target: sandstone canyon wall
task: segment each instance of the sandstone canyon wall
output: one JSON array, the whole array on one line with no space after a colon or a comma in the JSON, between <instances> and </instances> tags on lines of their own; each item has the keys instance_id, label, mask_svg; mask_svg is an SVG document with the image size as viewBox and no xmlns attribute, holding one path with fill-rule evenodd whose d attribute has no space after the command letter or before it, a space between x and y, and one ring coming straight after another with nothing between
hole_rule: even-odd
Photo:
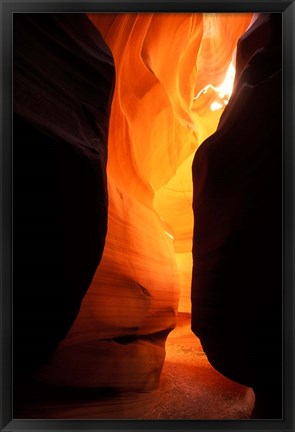
<instances>
[{"instance_id":1,"label":"sandstone canyon wall","mask_svg":"<svg viewBox=\"0 0 295 432\"><path fill-rule=\"evenodd\" d=\"M175 325L178 310L190 312L191 254L193 225L191 164L197 147L215 131L225 105L218 89L225 77L238 40L250 23L253 14L108 14L48 16L36 15L17 17L15 43L15 147L16 151L15 172L23 173L17 177L15 201L16 266L19 276L15 281L17 326L16 331L16 348L17 370L22 370L22 363L27 363L35 373L34 379L50 385L146 392L157 388L165 355L165 338ZM217 99L223 106L215 111L210 108ZM24 135L30 148L22 146ZM111 99L112 103L109 125L108 116ZM104 170L108 152L107 175ZM116 78L113 96L114 66Z\"/></svg>"},{"instance_id":2,"label":"sandstone canyon wall","mask_svg":"<svg viewBox=\"0 0 295 432\"><path fill-rule=\"evenodd\" d=\"M193 222L191 216L191 202L188 198L184 207L184 187L189 195L192 189L190 164L193 154L203 138L212 132L220 114L211 111L209 102L216 94L204 95L208 102L193 99L195 94L211 80L213 85L217 85L223 80L238 39L248 26L251 16L219 16L207 17L200 14L163 15L159 14L98 14L89 16L105 39L113 54L116 71L116 84L110 122L107 171L109 196L108 231L103 257L83 302L77 319L50 362L38 372L38 379L50 384L94 387L110 387L120 391L149 391L157 388L165 355L164 343L167 335L175 325L180 294L182 274L177 266L182 257L190 255ZM171 196L170 187L164 189L168 182L178 181L182 171L184 175L180 190ZM226 49L222 48L220 35L227 35ZM185 264L188 274L192 265L190 259ZM187 300L186 311L191 309ZM189 294L190 283L185 287ZM206 55L211 61L204 62ZM188 275L183 285L190 280Z\"/></svg>"},{"instance_id":3,"label":"sandstone canyon wall","mask_svg":"<svg viewBox=\"0 0 295 432\"><path fill-rule=\"evenodd\" d=\"M212 111L209 106L217 97L217 92L211 88L197 99L194 97L209 84L217 87L223 82L238 40L250 23L252 15L248 14L146 14L91 15L90 18L101 32L113 53L116 67L117 79L111 118L109 148L108 176L139 201L146 202L161 219L157 221L173 241L173 249L169 261L174 261L177 266L180 294L179 310L190 312L191 271L192 265L191 251L192 247L193 215L191 210L192 196L191 166L194 153L203 140L213 133L216 129L222 110ZM122 158L127 161L122 165Z\"/></svg>"},{"instance_id":4,"label":"sandstone canyon wall","mask_svg":"<svg viewBox=\"0 0 295 432\"><path fill-rule=\"evenodd\" d=\"M72 14L14 14L13 118L14 218L14 285L13 289L14 311L14 381L30 376L42 364L48 360L68 331L77 316L81 302L88 288L103 252L107 227L107 212L108 200L106 180L107 141L110 106L114 84L114 68L112 55L104 41L85 16Z\"/></svg>"},{"instance_id":5,"label":"sandstone canyon wall","mask_svg":"<svg viewBox=\"0 0 295 432\"><path fill-rule=\"evenodd\" d=\"M282 169L282 66L281 34L282 26L280 14L267 15L262 14L240 40L237 49L237 70L233 94L222 116L216 132L203 143L196 153L193 164L194 204L193 272L192 291L192 321L193 329L200 339L211 364L229 378L254 388L263 418L281 418L282 414Z\"/></svg>"}]
</instances>

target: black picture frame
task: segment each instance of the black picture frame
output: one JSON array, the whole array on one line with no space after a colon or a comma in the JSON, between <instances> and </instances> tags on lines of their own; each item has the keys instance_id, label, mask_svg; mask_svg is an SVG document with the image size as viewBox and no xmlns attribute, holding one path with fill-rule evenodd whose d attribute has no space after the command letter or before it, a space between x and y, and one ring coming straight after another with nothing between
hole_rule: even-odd
<instances>
[{"instance_id":1,"label":"black picture frame","mask_svg":"<svg viewBox=\"0 0 295 432\"><path fill-rule=\"evenodd\" d=\"M225 430L269 431L273 430L288 431L295 431L294 412L295 401L294 370L295 335L294 328L294 246L295 242L293 225L294 213L294 179L295 171L293 150L294 138L294 112L295 40L294 35L295 13L294 1L249 1L229 0L224 2L216 1L181 0L161 1L156 0L142 1L111 0L103 1L61 1L55 0L21 1L0 0L1 38L1 96L0 100L1 122L1 230L1 258L0 262L1 288L0 294L1 316L1 382L0 413L1 431L58 430L70 431L95 430L107 431L134 430L156 431L165 430L206 430L210 431ZM284 319L283 372L284 385L283 398L283 420L182 420L44 420L15 420L12 416L12 293L13 271L12 222L12 160L13 156L12 142L12 17L15 12L231 12L276 12L282 14L283 22L283 233L283 315Z\"/></svg>"}]
</instances>

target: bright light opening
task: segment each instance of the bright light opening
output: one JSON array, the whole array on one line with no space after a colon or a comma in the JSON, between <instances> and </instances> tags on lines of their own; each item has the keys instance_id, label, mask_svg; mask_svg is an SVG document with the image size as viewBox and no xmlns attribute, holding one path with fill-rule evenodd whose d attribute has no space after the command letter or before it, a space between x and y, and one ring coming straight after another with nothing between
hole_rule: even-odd
<instances>
[{"instance_id":1,"label":"bright light opening","mask_svg":"<svg viewBox=\"0 0 295 432\"><path fill-rule=\"evenodd\" d=\"M211 111L215 111L220 109L227 105L232 93L233 89L234 82L236 70L232 61L229 66L224 80L220 86L216 87L211 84L209 84L202 89L194 98L194 100L198 99L202 95L207 93L208 89L212 89L216 92L217 100L211 103L210 107Z\"/></svg>"}]
</instances>

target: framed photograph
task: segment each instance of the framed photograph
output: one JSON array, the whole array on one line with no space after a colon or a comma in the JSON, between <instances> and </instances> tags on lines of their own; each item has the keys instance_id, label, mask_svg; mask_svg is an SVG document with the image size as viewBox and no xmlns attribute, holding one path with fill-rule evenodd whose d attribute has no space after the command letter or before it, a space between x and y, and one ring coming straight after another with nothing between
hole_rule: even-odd
<instances>
[{"instance_id":1,"label":"framed photograph","mask_svg":"<svg viewBox=\"0 0 295 432\"><path fill-rule=\"evenodd\" d=\"M294 1L209 2L193 1L76 1L1 1L2 82L1 115L1 318L1 431L34 430L92 430L294 430L294 311L293 272L294 238L293 234Z\"/></svg>"}]
</instances>

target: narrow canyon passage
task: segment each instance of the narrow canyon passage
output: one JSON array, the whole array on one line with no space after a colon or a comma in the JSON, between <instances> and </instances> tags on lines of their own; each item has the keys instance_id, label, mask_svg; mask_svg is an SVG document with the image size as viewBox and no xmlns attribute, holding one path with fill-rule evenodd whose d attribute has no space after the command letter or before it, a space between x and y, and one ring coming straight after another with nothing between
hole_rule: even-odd
<instances>
[{"instance_id":1,"label":"narrow canyon passage","mask_svg":"<svg viewBox=\"0 0 295 432\"><path fill-rule=\"evenodd\" d=\"M194 185L192 175L198 150L227 118L222 113L231 111L230 102L236 63L237 42L257 18L250 14L154 14L105 14L75 16L29 17L28 22L16 24L15 125L16 165L20 170L24 156L17 146L25 132L33 144L30 150L36 157L36 164L26 155L31 167L30 189L38 180L40 172L34 168L44 157L38 143L44 143L53 168L43 182L49 191L42 202L44 214L32 206L30 228L32 232L44 222L48 243L37 241L38 252L22 251L20 243L16 244L19 266L31 289L26 300L17 290L24 282L16 280L16 372L20 384L16 392L15 412L17 418L57 418L248 419L255 403L252 389L228 379L211 366L198 338L191 330L191 301L193 258L192 252L196 217L192 210L203 184L204 173ZM40 270L33 283L29 275L30 263L38 259ZM45 281L41 295L38 279L44 280L44 272L51 275L50 264L53 259L58 270ZM255 43L251 42L237 59L239 70ZM17 196L21 196L24 179L16 184ZM41 191L33 189L31 202L35 202ZM258 48L268 41L268 35L259 38ZM27 225L19 236L30 235ZM53 204L55 210L48 216L47 209ZM25 43L31 48L23 58ZM26 102L32 97L34 104Z\"/></svg>"},{"instance_id":2,"label":"narrow canyon passage","mask_svg":"<svg viewBox=\"0 0 295 432\"><path fill-rule=\"evenodd\" d=\"M211 110L211 103L220 97L216 89L224 81L238 40L250 23L252 15L152 14L94 14L89 17L99 30L110 48L115 61L116 79L109 126L107 174L108 184L108 229L102 259L82 303L77 319L47 365L38 372L38 379L44 382L62 386L113 387L119 391L152 391L157 388L165 355L165 339L175 324L178 311L190 313L192 231L193 227L191 166L194 154L201 142L215 131L223 109ZM213 86L207 91L202 91L209 83ZM99 361L100 374L94 365ZM88 373L81 374L77 369Z\"/></svg>"}]
</instances>

